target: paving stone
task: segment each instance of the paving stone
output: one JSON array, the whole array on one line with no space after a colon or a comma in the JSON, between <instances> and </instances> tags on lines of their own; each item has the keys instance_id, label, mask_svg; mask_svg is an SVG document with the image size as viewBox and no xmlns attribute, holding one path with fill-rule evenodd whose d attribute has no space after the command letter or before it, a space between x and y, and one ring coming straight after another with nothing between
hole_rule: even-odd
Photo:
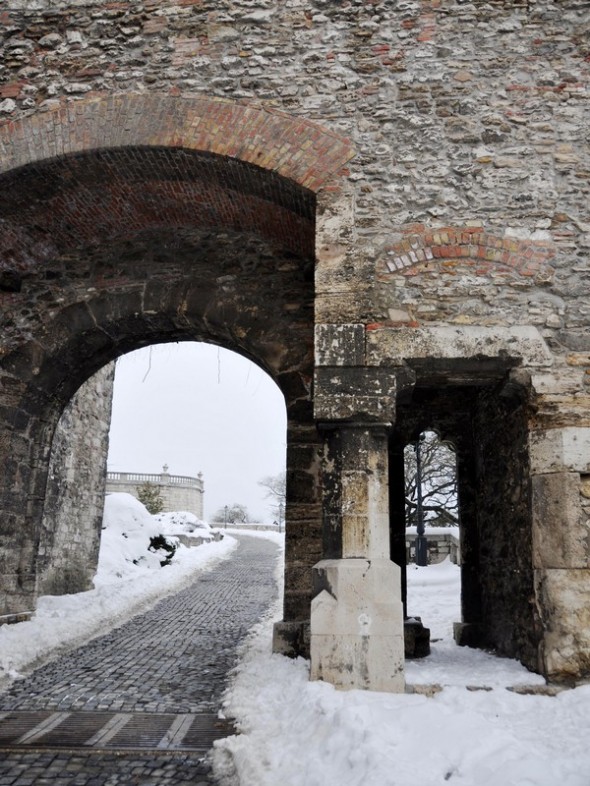
<instances>
[{"instance_id":1,"label":"paving stone","mask_svg":"<svg viewBox=\"0 0 590 786\"><path fill-rule=\"evenodd\" d=\"M217 713L228 674L236 663L238 644L264 612L275 595L276 588L273 576L277 550L275 545L263 539L239 535L239 548L233 556L176 595L164 599L151 610L134 618L124 625L38 669L0 696L0 710L104 710L120 712L195 713ZM200 753L172 751L112 751L86 749L73 752L12 750L0 756L0 786L39 786L44 783L60 786L114 786L119 783L157 786L164 781L175 786L215 783L206 759Z\"/></svg>"}]
</instances>

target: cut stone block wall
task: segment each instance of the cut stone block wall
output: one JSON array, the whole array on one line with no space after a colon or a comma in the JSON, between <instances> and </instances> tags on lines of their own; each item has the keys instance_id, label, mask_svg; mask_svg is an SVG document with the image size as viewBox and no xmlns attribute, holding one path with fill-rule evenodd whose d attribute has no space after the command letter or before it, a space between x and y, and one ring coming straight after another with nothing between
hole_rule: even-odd
<instances>
[{"instance_id":1,"label":"cut stone block wall","mask_svg":"<svg viewBox=\"0 0 590 786\"><path fill-rule=\"evenodd\" d=\"M159 490L163 505L163 512L186 511L193 513L198 519L203 519L204 491L204 484L201 473L196 477L171 475L166 471L159 474L130 473L126 472L108 472L106 480L106 493L125 492L137 497L139 488L147 482Z\"/></svg>"},{"instance_id":2,"label":"cut stone block wall","mask_svg":"<svg viewBox=\"0 0 590 786\"><path fill-rule=\"evenodd\" d=\"M97 565L104 503L104 497L114 374L114 363L100 370L80 388L65 409L58 423L52 442L42 527L38 555L38 593L58 595L84 591L91 588Z\"/></svg>"}]
</instances>

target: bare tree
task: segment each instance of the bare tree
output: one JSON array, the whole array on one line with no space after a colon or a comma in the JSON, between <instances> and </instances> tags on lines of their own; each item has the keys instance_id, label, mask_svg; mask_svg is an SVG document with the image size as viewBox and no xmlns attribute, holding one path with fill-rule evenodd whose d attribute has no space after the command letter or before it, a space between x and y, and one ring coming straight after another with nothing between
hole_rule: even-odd
<instances>
[{"instance_id":1,"label":"bare tree","mask_svg":"<svg viewBox=\"0 0 590 786\"><path fill-rule=\"evenodd\" d=\"M247 522L250 517L247 508L243 505L239 503L234 503L231 505L227 505L221 508L219 508L212 518L212 522L226 524L243 523Z\"/></svg>"},{"instance_id":2,"label":"bare tree","mask_svg":"<svg viewBox=\"0 0 590 786\"><path fill-rule=\"evenodd\" d=\"M457 477L455 451L447 444L442 442L434 431L426 431L421 436L420 445L422 492L422 506L425 523L440 526L449 526L458 524ZM417 478L416 443L410 443L404 450L405 479L406 522L408 526L415 526L417 522L416 512L417 506Z\"/></svg>"},{"instance_id":3,"label":"bare tree","mask_svg":"<svg viewBox=\"0 0 590 786\"><path fill-rule=\"evenodd\" d=\"M278 520L280 526L284 515L286 500L286 471L274 476L267 476L258 481L258 485L266 489L266 497L271 499L271 510L273 514Z\"/></svg>"}]
</instances>

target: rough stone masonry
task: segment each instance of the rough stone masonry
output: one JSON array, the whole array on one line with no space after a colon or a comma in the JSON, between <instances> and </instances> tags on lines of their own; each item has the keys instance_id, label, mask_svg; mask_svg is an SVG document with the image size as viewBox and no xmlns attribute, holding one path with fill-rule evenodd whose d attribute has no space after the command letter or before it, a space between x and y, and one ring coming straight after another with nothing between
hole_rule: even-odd
<instances>
[{"instance_id":1,"label":"rough stone masonry","mask_svg":"<svg viewBox=\"0 0 590 786\"><path fill-rule=\"evenodd\" d=\"M288 411L285 618L275 626L275 649L311 655L312 675L343 687L403 689L403 503L400 494L402 448L428 427L457 448L462 549L462 618L455 629L459 643L493 648L558 681L590 677L590 340L588 80L590 65L590 9L586 0L341 0L163 0L129 1L6 0L0 13L0 484L0 565L3 613L31 610L45 565L40 550L52 436L62 410L89 376L127 350L166 340L206 340L236 350L262 366L281 387Z\"/></svg>"}]
</instances>

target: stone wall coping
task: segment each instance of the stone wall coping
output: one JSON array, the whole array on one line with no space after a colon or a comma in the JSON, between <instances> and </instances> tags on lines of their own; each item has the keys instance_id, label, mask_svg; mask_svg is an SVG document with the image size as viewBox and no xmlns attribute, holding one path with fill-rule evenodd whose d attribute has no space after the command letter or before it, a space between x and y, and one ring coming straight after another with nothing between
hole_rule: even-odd
<instances>
[{"instance_id":1,"label":"stone wall coping","mask_svg":"<svg viewBox=\"0 0 590 786\"><path fill-rule=\"evenodd\" d=\"M169 485L188 486L203 489L203 479L188 476L172 475L164 473L153 474L149 473L133 473L109 471L107 474L107 484L129 484L127 483L137 484L152 483L160 485Z\"/></svg>"}]
</instances>

